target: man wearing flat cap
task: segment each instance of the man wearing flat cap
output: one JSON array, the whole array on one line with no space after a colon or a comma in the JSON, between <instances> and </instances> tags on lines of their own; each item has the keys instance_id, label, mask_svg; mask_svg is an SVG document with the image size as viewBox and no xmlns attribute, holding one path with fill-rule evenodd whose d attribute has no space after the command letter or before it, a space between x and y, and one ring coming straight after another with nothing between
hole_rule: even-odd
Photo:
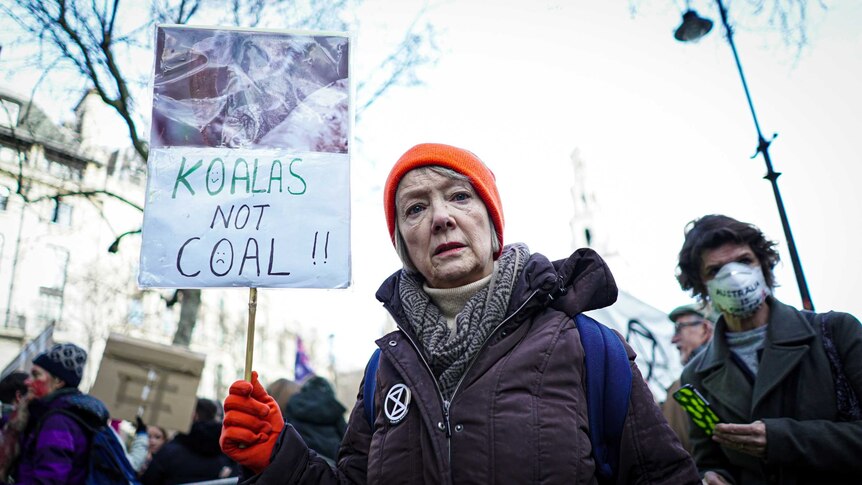
<instances>
[{"instance_id":1,"label":"man wearing flat cap","mask_svg":"<svg viewBox=\"0 0 862 485\"><path fill-rule=\"evenodd\" d=\"M684 305L676 308L669 313L668 317L674 324L674 334L671 341L677 348L680 354L681 363L685 365L696 355L706 347L713 335L713 322L706 316L707 312L703 307L696 305ZM690 419L682 407L672 398L673 394L682 386L679 377L667 390L667 396L661 407L664 415L673 430L679 438L681 443L686 450L691 452L691 447L689 439L689 431Z\"/></svg>"}]
</instances>

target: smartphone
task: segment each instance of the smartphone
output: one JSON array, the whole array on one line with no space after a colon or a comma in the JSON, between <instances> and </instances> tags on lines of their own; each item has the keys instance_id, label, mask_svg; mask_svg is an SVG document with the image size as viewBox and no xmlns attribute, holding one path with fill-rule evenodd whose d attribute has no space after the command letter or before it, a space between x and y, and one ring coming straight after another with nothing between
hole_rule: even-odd
<instances>
[{"instance_id":1,"label":"smartphone","mask_svg":"<svg viewBox=\"0 0 862 485\"><path fill-rule=\"evenodd\" d=\"M713 434L715 426L720 420L710 406L708 402L699 391L690 384L686 384L674 393L673 397L690 416L696 426L702 429L709 437Z\"/></svg>"}]
</instances>

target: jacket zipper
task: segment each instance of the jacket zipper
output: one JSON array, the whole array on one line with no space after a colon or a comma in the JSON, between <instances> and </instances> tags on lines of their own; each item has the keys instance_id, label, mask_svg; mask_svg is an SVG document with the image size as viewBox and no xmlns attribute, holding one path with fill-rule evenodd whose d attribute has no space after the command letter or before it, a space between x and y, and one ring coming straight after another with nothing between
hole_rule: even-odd
<instances>
[{"instance_id":1,"label":"jacket zipper","mask_svg":"<svg viewBox=\"0 0 862 485\"><path fill-rule=\"evenodd\" d=\"M451 402L454 398L461 384L486 345L494 334L496 334L499 329L520 312L524 307L534 297L538 290L534 290L532 294L523 302L521 306L516 309L510 316L506 318L497 325L492 332L490 332L483 342L476 354L473 357L455 387L452 394Z\"/></svg>"},{"instance_id":2,"label":"jacket zipper","mask_svg":"<svg viewBox=\"0 0 862 485\"><path fill-rule=\"evenodd\" d=\"M443 404L442 407L445 424L444 423L447 439L447 447L448 463L450 470L450 482L451 480L451 435L449 423L449 401L444 399L439 384L434 376L431 368L424 356L410 334L402 329L400 324L396 322L396 325L413 347L431 378L434 383L439 398Z\"/></svg>"},{"instance_id":3,"label":"jacket zipper","mask_svg":"<svg viewBox=\"0 0 862 485\"><path fill-rule=\"evenodd\" d=\"M535 289L531 295L510 315L499 323L487 336L478 350L471 360L455 387L450 400L445 399L431 368L420 349L410 335L410 334L402 329L400 324L396 323L397 326L415 349L426 369L429 373L433 381L442 405L442 410L447 441L447 448L448 462L450 474L450 481L452 481L451 442L450 406L458 390L464 379L491 338L499 329L520 312L532 299L539 291Z\"/></svg>"}]
</instances>

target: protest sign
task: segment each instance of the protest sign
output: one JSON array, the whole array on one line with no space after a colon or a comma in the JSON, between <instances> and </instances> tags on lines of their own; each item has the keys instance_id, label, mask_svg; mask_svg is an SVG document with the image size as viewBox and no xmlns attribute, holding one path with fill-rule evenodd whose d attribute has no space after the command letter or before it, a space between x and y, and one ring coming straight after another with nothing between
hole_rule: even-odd
<instances>
[{"instance_id":1,"label":"protest sign","mask_svg":"<svg viewBox=\"0 0 862 485\"><path fill-rule=\"evenodd\" d=\"M32 360L39 354L49 349L54 343L53 339L54 323L52 322L37 336L20 350L16 356L9 362L0 374L0 379L4 378L10 374L17 371L29 373L32 367Z\"/></svg>"},{"instance_id":2,"label":"protest sign","mask_svg":"<svg viewBox=\"0 0 862 485\"><path fill-rule=\"evenodd\" d=\"M195 407L197 390L205 362L205 355L173 346L162 345L113 333L107 341L96 379L89 393L105 403L112 417L134 422L136 415L141 414L145 423L183 432L187 432L190 428Z\"/></svg>"},{"instance_id":3,"label":"protest sign","mask_svg":"<svg viewBox=\"0 0 862 485\"><path fill-rule=\"evenodd\" d=\"M153 90L153 116L139 283L142 287L194 288L219 287L344 288L350 281L350 230L349 145L352 112L348 72L348 38L342 34L305 33L161 26L156 28L156 57Z\"/></svg>"}]
</instances>

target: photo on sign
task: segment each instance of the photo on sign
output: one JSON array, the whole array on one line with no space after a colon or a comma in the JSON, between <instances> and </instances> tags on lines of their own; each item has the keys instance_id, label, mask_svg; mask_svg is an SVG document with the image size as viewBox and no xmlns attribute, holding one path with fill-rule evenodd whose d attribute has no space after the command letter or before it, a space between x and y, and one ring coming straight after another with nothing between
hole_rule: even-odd
<instances>
[{"instance_id":1,"label":"photo on sign","mask_svg":"<svg viewBox=\"0 0 862 485\"><path fill-rule=\"evenodd\" d=\"M347 153L349 134L348 38L344 36L308 35L281 32L192 28L184 26L159 26L156 30L156 54L153 84L153 116L150 142L153 148L173 146L190 147L279 148L318 152Z\"/></svg>"}]
</instances>

